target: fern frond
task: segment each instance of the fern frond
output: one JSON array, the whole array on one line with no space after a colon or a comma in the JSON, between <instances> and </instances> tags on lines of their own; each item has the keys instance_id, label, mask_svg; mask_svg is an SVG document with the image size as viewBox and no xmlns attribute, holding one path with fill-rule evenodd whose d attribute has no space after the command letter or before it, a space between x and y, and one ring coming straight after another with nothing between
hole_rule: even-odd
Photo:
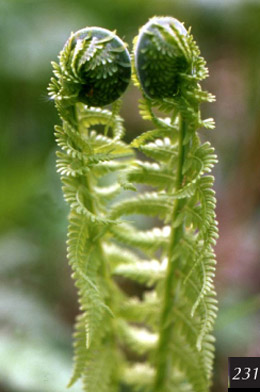
<instances>
[{"instance_id":1,"label":"fern frond","mask_svg":"<svg viewBox=\"0 0 260 392\"><path fill-rule=\"evenodd\" d=\"M141 259L133 252L129 250L115 244L109 243L104 243L104 248L106 252L107 258L112 269L112 270L122 263L125 264L131 263L140 262Z\"/></svg>"},{"instance_id":2,"label":"fern frond","mask_svg":"<svg viewBox=\"0 0 260 392\"><path fill-rule=\"evenodd\" d=\"M148 193L148 192L136 198L131 198L123 200L114 205L111 212L111 219L115 219L122 215L126 215L140 213L147 215L157 216L162 217L167 215L172 205L171 199L165 194L159 194L155 192Z\"/></svg>"},{"instance_id":3,"label":"fern frond","mask_svg":"<svg viewBox=\"0 0 260 392\"><path fill-rule=\"evenodd\" d=\"M189 383L190 383L193 391L196 392L204 392L208 391L209 385L209 380L206 373L203 359L201 353L197 351L191 346L187 342L185 338L179 333L175 338L171 348L172 348L172 354L175 361L176 365L184 371Z\"/></svg>"},{"instance_id":4,"label":"fern frond","mask_svg":"<svg viewBox=\"0 0 260 392\"><path fill-rule=\"evenodd\" d=\"M81 216L75 213L71 214L67 245L68 245L68 257L70 265L73 271L72 277L75 279L75 284L79 291L79 297L80 307L84 315L85 319L86 347L89 347L93 336L100 328L100 322L105 314L109 314L109 310L105 304L104 299L105 292L101 288L103 287L99 285L96 277L100 261L97 253L89 240L89 233L88 220Z\"/></svg>"},{"instance_id":5,"label":"fern frond","mask_svg":"<svg viewBox=\"0 0 260 392\"><path fill-rule=\"evenodd\" d=\"M139 262L117 264L114 272L143 284L145 288L153 285L158 311L155 317L146 299L140 300L132 299L125 303L122 314L130 322L144 323L147 328L158 334L158 341L153 355L148 355L148 361L155 371L151 389L155 392L168 392L174 389L198 392L207 392L210 385L214 347L211 335L216 315L216 296L213 283L215 267L215 256L212 248L217 237L217 225L215 219L215 208L216 202L213 187L213 177L209 175L218 160L209 142L201 143L197 130L203 126L209 129L215 127L212 119L202 121L199 106L202 101L212 102L214 97L200 88L199 81L207 76L204 59L200 57L199 49L181 23L172 18L152 18L140 31L138 38L134 42L134 76L135 82L144 94L139 107L142 118L151 122L157 129L143 133L131 143L155 162L151 164L141 163L136 167L127 169L122 175L120 181L127 184L129 190L138 182L155 188L154 192L135 196L113 205L111 217L116 218L131 214L151 215L156 214L165 224L169 224L169 233L164 242L158 241L157 251L160 256L156 272L153 267L153 257L144 264ZM125 230L118 225L114 230L115 237L121 242L135 247L135 251L146 252L144 243L137 238L134 233L143 234L132 226L127 226ZM162 267L162 259L169 260L162 274L158 272ZM168 117L162 119L156 115L154 109L161 111Z\"/></svg>"},{"instance_id":6,"label":"fern frond","mask_svg":"<svg viewBox=\"0 0 260 392\"><path fill-rule=\"evenodd\" d=\"M139 248L144 252L149 254L154 252L161 247L165 248L169 242L170 228L167 224L164 228L155 227L151 230L138 230L130 224L120 223L121 224L111 227L111 231L112 231L116 239L124 244Z\"/></svg>"},{"instance_id":7,"label":"fern frond","mask_svg":"<svg viewBox=\"0 0 260 392\"><path fill-rule=\"evenodd\" d=\"M140 150L147 156L154 159L155 160L161 162L168 162L172 159L175 158L177 163L177 158L178 150L176 145L172 144L170 138L166 137L162 139L157 139L153 142L150 142L144 145L140 145Z\"/></svg>"},{"instance_id":8,"label":"fern frond","mask_svg":"<svg viewBox=\"0 0 260 392\"><path fill-rule=\"evenodd\" d=\"M142 363L139 363L125 368L123 373L122 376L122 382L127 385L133 388L133 391L138 392L148 392L151 390L153 378L154 378L154 369L150 366L146 364Z\"/></svg>"},{"instance_id":9,"label":"fern frond","mask_svg":"<svg viewBox=\"0 0 260 392\"><path fill-rule=\"evenodd\" d=\"M73 159L73 162L71 162L71 159L65 154L61 152L57 152L57 154L56 154L58 158L56 166L57 170L57 172L61 174L62 175L70 177L76 177L85 175L88 171L89 169L81 162L83 161L76 158Z\"/></svg>"},{"instance_id":10,"label":"fern frond","mask_svg":"<svg viewBox=\"0 0 260 392\"><path fill-rule=\"evenodd\" d=\"M143 183L163 189L167 188L168 184L174 182L174 177L171 171L165 166L160 166L156 163L145 162L137 161L136 166L123 172L119 179L120 182L124 188L127 188L127 184L138 183Z\"/></svg>"},{"instance_id":11,"label":"fern frond","mask_svg":"<svg viewBox=\"0 0 260 392\"><path fill-rule=\"evenodd\" d=\"M144 328L132 326L130 326L122 320L118 325L119 337L122 342L122 344L126 344L129 349L137 354L142 355L150 351L155 349L158 340L158 336Z\"/></svg>"},{"instance_id":12,"label":"fern frond","mask_svg":"<svg viewBox=\"0 0 260 392\"><path fill-rule=\"evenodd\" d=\"M85 128L90 128L94 125L101 124L106 126L112 129L113 136L116 140L120 140L124 135L125 132L122 119L117 113L118 107L115 107L114 113L106 109L94 108L87 109L89 108L84 107L80 113L80 120Z\"/></svg>"},{"instance_id":13,"label":"fern frond","mask_svg":"<svg viewBox=\"0 0 260 392\"><path fill-rule=\"evenodd\" d=\"M83 374L88 358L88 352L86 349L86 344L85 321L85 316L81 314L77 318L77 320L75 324L75 331L73 336L74 338L73 342L74 350L74 368L72 376L69 382L68 387L72 386L81 376Z\"/></svg>"},{"instance_id":14,"label":"fern frond","mask_svg":"<svg viewBox=\"0 0 260 392\"><path fill-rule=\"evenodd\" d=\"M112 32L97 27L83 29L71 34L59 56L59 64L53 63L54 76L49 84L49 94L54 101L63 125L55 127L55 138L60 150L57 154L57 171L61 176L64 198L70 208L67 248L69 262L78 292L81 315L77 319L74 337L74 371L69 386L81 378L85 392L116 392L122 387L141 392L208 392L211 383L214 355L214 340L212 333L217 311L217 301L214 287L215 261L214 247L218 234L215 212L216 200L213 188L214 178L211 173L218 159L209 142L200 143L199 128L214 129L214 120L201 118L200 103L213 101L216 97L201 88L200 81L208 76L206 65L192 36L179 21L170 17L154 17L144 26L135 40L132 61L134 83L140 88L143 96L138 107L142 118L151 123L152 129L141 134L128 145L121 140L124 133L123 121L119 114L121 104L120 95L126 88L130 75L130 63L125 44ZM135 221L127 224L125 217L131 215L155 217L148 230L139 230ZM131 296L122 281L139 288L138 298ZM135 159L134 149L147 156L147 161ZM113 184L108 186L106 176L111 174ZM110 110L103 107L111 103Z\"/></svg>"},{"instance_id":15,"label":"fern frond","mask_svg":"<svg viewBox=\"0 0 260 392\"><path fill-rule=\"evenodd\" d=\"M49 87L49 93L53 99L62 121L62 126L55 126L56 141L61 150L57 152L57 170L61 176L64 198L70 208L67 246L69 263L72 270L72 276L78 290L80 315L76 323L74 347L74 372L69 385L73 384L77 379L82 378L84 391L112 392L118 383L119 353L116 345L115 332L112 320L115 316L117 298L121 295L110 278L108 262L104 245L104 237L113 235L109 228L117 223L109 218L108 203L116 197L122 188L118 182L109 187L103 186L102 177L108 173L126 167L133 155L132 149L121 140L124 130L123 121L119 114L120 106L119 97L126 88L130 75L130 67L129 56L124 44L115 34L104 29L94 28L87 28L71 34L59 56L59 64L53 63L54 74ZM98 108L113 102L111 110ZM102 128L105 134L99 133Z\"/></svg>"},{"instance_id":16,"label":"fern frond","mask_svg":"<svg viewBox=\"0 0 260 392\"><path fill-rule=\"evenodd\" d=\"M133 323L140 323L154 327L152 329L154 330L158 324L159 316L158 312L153 311L160 306L160 302L158 297L154 291L151 292L145 292L143 299L141 300L137 298L130 298L122 303L119 313L119 315L127 321Z\"/></svg>"},{"instance_id":17,"label":"fern frond","mask_svg":"<svg viewBox=\"0 0 260 392\"><path fill-rule=\"evenodd\" d=\"M114 275L117 275L132 279L139 283L144 284L149 287L154 285L157 282L164 277L165 273L165 266L160 263L156 260L148 260L150 261L143 260L125 264L119 264L113 271Z\"/></svg>"},{"instance_id":18,"label":"fern frond","mask_svg":"<svg viewBox=\"0 0 260 392\"><path fill-rule=\"evenodd\" d=\"M120 157L129 156L133 155L133 152L131 148L121 141L117 139L113 139L101 134L97 134L95 131L91 131L88 137L87 142L91 147L92 153L93 155L100 154L104 153L112 155L112 154L117 156L115 157Z\"/></svg>"},{"instance_id":19,"label":"fern frond","mask_svg":"<svg viewBox=\"0 0 260 392\"><path fill-rule=\"evenodd\" d=\"M114 349L110 342L105 342L91 351L87 362L86 362L83 380L83 383L85 391L89 391L112 392L116 385L117 378L116 375L118 370L117 366L117 362L115 357L113 358Z\"/></svg>"},{"instance_id":20,"label":"fern frond","mask_svg":"<svg viewBox=\"0 0 260 392\"><path fill-rule=\"evenodd\" d=\"M118 172L119 172L127 168L132 162L133 161L126 161L128 160L122 161L116 161L112 160L114 161L101 162L97 163L93 166L93 174L96 176L101 177L109 173Z\"/></svg>"},{"instance_id":21,"label":"fern frond","mask_svg":"<svg viewBox=\"0 0 260 392\"><path fill-rule=\"evenodd\" d=\"M144 142L148 141L152 141L158 138L165 137L171 137L173 132L172 133L172 129L169 127L167 128L160 129L156 129L143 133L134 139L131 144L132 147L139 148L143 145Z\"/></svg>"},{"instance_id":22,"label":"fern frond","mask_svg":"<svg viewBox=\"0 0 260 392\"><path fill-rule=\"evenodd\" d=\"M101 201L105 203L109 200L111 200L115 198L120 192L121 191L121 187L120 184L116 183L105 187L104 185L103 187L97 186L93 187L95 193Z\"/></svg>"}]
</instances>

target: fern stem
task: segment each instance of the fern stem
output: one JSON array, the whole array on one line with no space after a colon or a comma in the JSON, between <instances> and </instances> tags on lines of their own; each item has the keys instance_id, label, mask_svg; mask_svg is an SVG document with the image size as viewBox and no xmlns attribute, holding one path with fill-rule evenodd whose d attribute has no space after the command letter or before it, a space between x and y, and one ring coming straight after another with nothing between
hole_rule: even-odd
<instances>
[{"instance_id":1,"label":"fern stem","mask_svg":"<svg viewBox=\"0 0 260 392\"><path fill-rule=\"evenodd\" d=\"M168 265L166 274L164 295L163 296L163 304L160 322L160 336L156 355L157 367L157 372L155 377L154 392L164 392L169 375L172 368L170 354L171 356L171 341L173 330L173 323L171 319L172 309L178 297L178 293L180 289L180 280L176 279L176 267L179 260L174 258L176 244L182 235L183 229L182 224L176 228L172 227L171 229L169 249L168 254ZM183 173L182 175L185 152L185 148L183 144L186 130L186 122L180 117L180 125L178 145L178 161L177 172L174 191L177 191L181 188L183 180ZM183 204L183 200L177 199L174 205L171 218L171 222L174 222Z\"/></svg>"}]
</instances>

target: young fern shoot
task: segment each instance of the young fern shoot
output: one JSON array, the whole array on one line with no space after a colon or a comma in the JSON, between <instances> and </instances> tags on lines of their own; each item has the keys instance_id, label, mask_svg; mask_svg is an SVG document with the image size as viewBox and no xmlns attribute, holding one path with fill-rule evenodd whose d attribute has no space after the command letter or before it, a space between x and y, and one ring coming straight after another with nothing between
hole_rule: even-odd
<instances>
[{"instance_id":1,"label":"young fern shoot","mask_svg":"<svg viewBox=\"0 0 260 392\"><path fill-rule=\"evenodd\" d=\"M135 84L142 90L143 98L140 103L140 112L143 118L152 122L154 129L140 135L132 142L132 146L138 149L151 160L144 162L140 162L126 170L120 181L128 187L134 183L143 183L153 189L114 206L114 219L123 214L137 213L159 217L163 226L146 232L141 232L129 226L120 231L120 226L113 228L119 240L134 247L137 252L152 253L152 260L117 267L116 273L146 284L149 290L142 300L128 301L129 322L139 322L146 326L147 342L147 362L132 367L132 371L127 373L128 381L136 387L143 381L147 391L158 392L182 391L203 392L208 391L211 381L214 352L214 339L211 335L216 314L217 304L213 281L215 269L215 257L213 249L217 236L217 224L215 218L215 197L212 189L214 178L209 174L217 160L215 153L209 142L201 143L197 130L203 127L209 129L215 128L213 119L201 120L200 106L201 102L212 102L214 97L201 89L199 82L209 75L205 63L193 38L180 22L170 17L154 17L140 31L134 42L133 63ZM131 346L140 352L143 342L139 342L137 337L135 344L130 340ZM165 116L159 117L153 109L161 111ZM157 250L158 260L154 260L154 250Z\"/></svg>"},{"instance_id":2,"label":"young fern shoot","mask_svg":"<svg viewBox=\"0 0 260 392\"><path fill-rule=\"evenodd\" d=\"M130 58L125 45L114 33L104 29L94 27L83 29L71 34L59 56L59 64L52 63L55 77L50 80L49 92L54 101L63 125L55 127L56 141L61 150L57 154L57 170L61 175L64 197L70 207L68 235L68 258L78 290L81 314L76 324L75 341L75 368L69 386L81 377L85 391L110 391L117 382L117 371L118 357L113 324L114 310L118 291L110 278L105 247L106 240L110 235L110 228L119 223L109 218L106 204L120 192L120 187L117 182L107 187L102 185L102 179L105 175L126 168L132 155L132 149L121 141L124 131L122 120L118 113L120 108L120 96L128 85L131 74ZM99 133L93 128L97 126L104 128L104 134ZM112 111L101 108L112 102Z\"/></svg>"},{"instance_id":3,"label":"young fern shoot","mask_svg":"<svg viewBox=\"0 0 260 392\"><path fill-rule=\"evenodd\" d=\"M71 35L59 56L59 64L53 63L54 75L48 88L62 120L62 125L55 128L56 141L61 149L57 154L57 170L61 174L64 196L70 207L68 238L68 256L78 290L81 313L76 324L74 348L75 352L74 372L69 385L81 378L85 392L117 392L124 390L146 392L208 392L211 381L214 352L213 326L216 315L216 295L214 289L215 256L213 249L217 235L214 193L212 189L214 178L209 174L217 160L215 153L209 142L201 143L198 132L200 128L214 129L214 120L201 120L200 103L214 101L213 95L202 90L199 82L208 76L205 63L193 38L180 22L170 17L155 17L142 27L134 42L132 64L134 81L144 95L140 103L140 115L153 123L153 129L138 136L129 146L121 141L124 131L119 111L121 95L127 87L131 75L130 58L123 42L112 32L96 27L83 29ZM157 227L142 231L133 223L127 222L123 217L133 214L147 215L157 218ZM142 294L139 298L129 297L117 283L122 277L142 285ZM119 177L110 187L103 186L103 177L108 173ZM134 196L116 199L119 192L124 189L134 191ZM146 162L134 158L134 148L149 158ZM143 184L148 189L143 193L137 190L136 184ZM112 110L103 109L106 104L112 104ZM101 125L105 133L98 133Z\"/></svg>"}]
</instances>

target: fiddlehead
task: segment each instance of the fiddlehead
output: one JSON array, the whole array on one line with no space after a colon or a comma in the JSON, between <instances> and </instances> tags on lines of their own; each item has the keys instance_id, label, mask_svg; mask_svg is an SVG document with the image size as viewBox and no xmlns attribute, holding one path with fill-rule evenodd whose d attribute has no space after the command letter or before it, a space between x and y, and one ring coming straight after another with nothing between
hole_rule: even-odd
<instances>
[{"instance_id":1,"label":"fiddlehead","mask_svg":"<svg viewBox=\"0 0 260 392\"><path fill-rule=\"evenodd\" d=\"M59 65L53 63L54 72L58 79L52 79L51 91L54 93L50 94L57 99L67 100L70 104L74 99L74 102L82 102L90 106L100 107L111 103L120 97L127 87L129 83L131 74L131 68L129 62L129 54L123 42L113 33L105 29L97 27L91 27L82 29L71 35L60 54L59 60Z\"/></svg>"},{"instance_id":2,"label":"fiddlehead","mask_svg":"<svg viewBox=\"0 0 260 392\"><path fill-rule=\"evenodd\" d=\"M109 391L117 381L118 354L116 346L113 323L113 315L116 310L118 291L109 276L108 256L104 244L111 234L111 227L119 223L108 216L107 203L119 193L120 185L116 182L110 187L102 186L102 179L107 173L111 173L126 167L132 154L132 150L120 140L124 132L122 119L119 115L120 103L118 99L128 84L131 72L130 58L125 45L115 34L107 30L95 27L81 30L70 36L59 56L59 64L53 63L54 76L49 86L50 97L54 100L62 121L62 126L55 126L56 141L61 150L57 154L57 170L61 175L64 197L70 207L68 238L68 258L78 290L81 314L76 324L75 341L75 367L70 386L80 377L83 381L85 391ZM112 111L101 107L112 102ZM104 135L95 130L96 126L104 128Z\"/></svg>"},{"instance_id":3,"label":"fiddlehead","mask_svg":"<svg viewBox=\"0 0 260 392\"><path fill-rule=\"evenodd\" d=\"M214 207L213 177L208 174L216 162L216 155L209 143L201 144L197 131L201 127L214 128L214 121L201 119L200 102L211 101L215 98L201 89L199 82L207 76L205 64L192 37L175 18L152 18L141 30L135 42L133 59L134 79L144 95L139 107L143 119L152 121L154 128L136 138L131 144L151 159L147 162L131 161L132 149L121 141L123 126L119 113L119 97L126 87L130 74L129 58L124 45L112 32L98 28L88 28L71 35L59 57L59 64L53 63L55 77L51 81L49 90L62 120L62 127L56 127L56 140L61 149L58 153L57 168L62 176L64 196L70 207L68 242L68 256L79 293L81 313L76 324L75 341L75 369L70 385L81 377L86 392L116 390L120 383L131 385L133 390L153 392L169 392L175 390L179 392L207 392L210 384L214 348L211 333L216 313L216 302L213 281L215 266L214 245L217 234ZM112 276L128 278L146 287L140 299L128 298L112 280ZM154 227L149 230L140 230L132 224L121 221L123 215L142 214L158 217L161 222L160 227ZM135 184L142 183L153 189L143 194L117 201L113 201L121 187L136 191ZM102 176L120 170L119 182L109 187L102 187ZM92 129L97 125L105 127L103 135ZM158 109L170 117L159 117L154 112L154 108ZM135 354L129 357L122 352L122 347ZM112 112L101 107L112 102Z\"/></svg>"},{"instance_id":4,"label":"fiddlehead","mask_svg":"<svg viewBox=\"0 0 260 392\"><path fill-rule=\"evenodd\" d=\"M156 392L179 391L207 392L210 384L213 360L214 340L211 334L216 314L216 301L213 283L215 267L215 259L213 248L217 235L217 229L215 217L215 199L212 187L214 178L209 174L217 160L213 149L208 142L201 143L197 130L202 127L214 128L213 119L201 120L200 103L213 101L214 97L201 89L199 82L208 76L207 68L193 39L180 22L173 18L160 18L154 17L142 28L134 44L133 65L135 69L134 80L143 93L143 98L140 103L140 112L143 118L152 122L155 128L139 136L133 141L132 146L139 149L155 162L138 162L121 175L121 183L130 189L134 189L133 183L142 183L152 187L152 191L142 195L125 200L113 206L112 219L135 213L161 217L162 228L154 228L148 231L141 231L133 226L124 224L113 227L114 235L123 243L134 246L137 253L141 252L149 256L156 250L158 260L143 259L117 265L114 273L146 284L147 288L154 287L154 291L149 291L143 296L143 300L128 300L123 309L123 316L130 322L142 322L142 331L125 324L123 337L127 345L138 353L146 352L149 364L138 363L125 370L125 381L138 389ZM169 116L160 118L154 113L154 107ZM140 335L145 337L147 343L145 347Z\"/></svg>"}]
</instances>

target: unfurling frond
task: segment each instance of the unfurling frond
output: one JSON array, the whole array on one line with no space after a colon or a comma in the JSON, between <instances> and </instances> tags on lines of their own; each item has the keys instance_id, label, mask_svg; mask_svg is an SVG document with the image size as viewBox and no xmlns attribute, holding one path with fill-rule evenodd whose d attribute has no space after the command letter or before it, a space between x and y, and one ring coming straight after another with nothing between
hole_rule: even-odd
<instances>
[{"instance_id":1,"label":"unfurling frond","mask_svg":"<svg viewBox=\"0 0 260 392\"><path fill-rule=\"evenodd\" d=\"M104 237L111 235L111 228L119 223L115 220L110 219L107 207L109 202L117 196L122 188L117 181L110 187L103 186L102 177L108 173L127 167L133 156L132 148L121 141L124 132L123 121L119 114L120 106L119 98L128 85L131 73L130 58L125 45L115 34L107 30L95 27L83 29L70 36L59 56L59 64L53 63L54 76L51 80L49 88L50 95L54 100L62 121L62 126L55 126L55 135L57 143L61 150L57 152L57 171L61 176L64 198L70 207L67 248L69 262L78 292L81 315L76 324L74 351L74 372L69 385L73 384L79 377L83 382L84 391L110 392L119 381L117 373L119 361L113 325L114 313L116 309L111 300L115 295L110 280L108 262L104 245ZM112 102L111 110L101 107ZM99 132L103 127L103 134Z\"/></svg>"},{"instance_id":2,"label":"unfurling frond","mask_svg":"<svg viewBox=\"0 0 260 392\"><path fill-rule=\"evenodd\" d=\"M55 127L55 138L60 149L57 153L57 171L61 176L64 198L70 207L67 248L69 262L78 292L80 315L76 322L74 338L74 371L69 386L81 379L85 392L117 392L124 389L134 392L208 392L211 383L214 354L214 339L212 333L217 311L217 301L214 287L215 263L214 247L218 234L215 212L216 200L213 189L214 179L211 172L217 162L217 156L209 142L200 143L199 128L214 129L214 120L201 118L200 103L214 101L214 96L202 89L199 83L209 75L206 65L192 36L179 21L170 17L154 17L142 28L134 42L132 61L134 83L143 93L139 106L141 117L152 124L152 129L141 134L128 145L121 140L125 131L120 114L120 96L127 87L131 73L130 58L125 45L113 32L96 27L83 29L71 34L59 56L59 64L53 63L53 74L49 88L63 124ZM134 155L134 148L146 156L146 160L137 160ZM137 216L145 217L145 227L140 228ZM113 179L108 186L105 177L109 173ZM132 296L135 285L138 289L138 297ZM104 108L109 103L112 108Z\"/></svg>"},{"instance_id":3,"label":"unfurling frond","mask_svg":"<svg viewBox=\"0 0 260 392\"><path fill-rule=\"evenodd\" d=\"M143 300L129 300L121 312L131 322L142 323L157 341L151 352L147 350L147 359L150 371L150 383L143 386L143 390L158 392L182 391L207 392L210 386L214 349L214 340L211 335L216 315L216 296L213 283L215 267L215 256L212 249L218 236L214 210L216 202L212 188L214 178L209 174L217 161L217 157L209 142L201 144L197 130L202 127L212 129L215 123L211 120L202 120L199 108L200 103L206 101L211 102L214 97L201 89L199 82L206 77L208 73L198 48L192 37L180 22L170 17L160 18L154 17L143 27L134 43L133 67L135 84L144 92L140 105L140 113L144 120L151 121L156 129L142 133L131 144L154 161L148 163L141 162L126 169L120 176L120 182L127 185L130 189L140 183L153 187L153 192L123 200L113 206L111 217L119 219L123 215L135 214L156 215L170 230L165 238L158 228L157 244L149 254L148 234L154 233L152 228L146 233L136 229L131 225L124 227L121 223L113 230L118 240L135 248L135 252L141 252L152 257L151 260L117 264L114 273L143 284L147 289L154 288L154 309L150 308L145 295ZM141 384L138 376L142 371L138 364L131 368L132 378L128 368L125 373L126 382L138 390ZM130 330L125 335L125 339L132 348L139 349ZM156 115L154 109L164 112L167 117L161 118ZM153 255L155 249L160 256L155 262Z\"/></svg>"}]
</instances>

